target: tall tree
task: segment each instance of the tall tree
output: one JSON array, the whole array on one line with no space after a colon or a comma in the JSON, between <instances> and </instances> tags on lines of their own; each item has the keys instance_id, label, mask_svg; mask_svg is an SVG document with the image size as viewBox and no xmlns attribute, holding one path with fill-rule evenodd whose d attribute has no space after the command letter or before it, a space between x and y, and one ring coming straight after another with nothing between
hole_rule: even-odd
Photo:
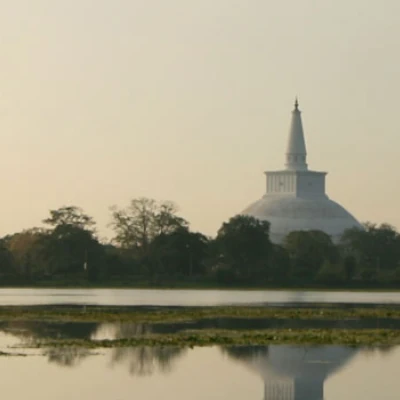
<instances>
[{"instance_id":1,"label":"tall tree","mask_svg":"<svg viewBox=\"0 0 400 400\"><path fill-rule=\"evenodd\" d=\"M278 283L287 283L290 277L290 269L291 263L289 255L285 248L281 245L273 244L272 247L269 262L269 276L272 281Z\"/></svg>"},{"instance_id":2,"label":"tall tree","mask_svg":"<svg viewBox=\"0 0 400 400\"><path fill-rule=\"evenodd\" d=\"M344 232L341 239L341 246L345 254L354 257L360 269L364 271L364 276L378 275L382 272L389 270L393 271L400 266L400 235L390 224L384 224L378 225L370 223L365 223L363 229L350 229Z\"/></svg>"},{"instance_id":3,"label":"tall tree","mask_svg":"<svg viewBox=\"0 0 400 400\"><path fill-rule=\"evenodd\" d=\"M292 267L291 275L296 279L304 281L309 281L313 279L326 261L332 262L336 262L338 258L338 252L329 235L321 231L313 230L315 231L294 231L289 233L285 239L284 246L288 252L291 261Z\"/></svg>"},{"instance_id":4,"label":"tall tree","mask_svg":"<svg viewBox=\"0 0 400 400\"><path fill-rule=\"evenodd\" d=\"M41 276L46 272L46 268L43 250L43 245L48 235L46 230L39 228L33 228L12 235L5 238L6 244L14 259L16 271L19 275L28 278L33 278Z\"/></svg>"},{"instance_id":5,"label":"tall tree","mask_svg":"<svg viewBox=\"0 0 400 400\"><path fill-rule=\"evenodd\" d=\"M207 237L199 233L191 232L185 226L170 233L163 233L157 236L153 241L150 248L152 260L156 270L173 275L179 275L187 277L204 274L205 270L204 261L207 253L208 241Z\"/></svg>"},{"instance_id":6,"label":"tall tree","mask_svg":"<svg viewBox=\"0 0 400 400\"><path fill-rule=\"evenodd\" d=\"M81 208L73 206L67 206L59 209L50 211L50 217L43 221L52 227L45 241L45 252L49 267L49 274L57 273L66 274L76 273L86 271L89 279L97 279L101 269L104 269L104 250L96 238L94 233L95 223L92 217L88 216Z\"/></svg>"},{"instance_id":7,"label":"tall tree","mask_svg":"<svg viewBox=\"0 0 400 400\"><path fill-rule=\"evenodd\" d=\"M0 242L0 280L2 280L7 279L16 275L15 265L13 257L7 246L5 239L1 239Z\"/></svg>"},{"instance_id":8,"label":"tall tree","mask_svg":"<svg viewBox=\"0 0 400 400\"><path fill-rule=\"evenodd\" d=\"M188 225L187 221L177 215L178 210L175 204L171 202L158 202L153 199L145 198L132 199L126 208L120 209L116 207L112 207L112 218L111 225L116 234L114 240L118 244L124 248L133 248L141 251L142 255L146 253L151 242L157 235L171 233L180 228Z\"/></svg>"},{"instance_id":9,"label":"tall tree","mask_svg":"<svg viewBox=\"0 0 400 400\"><path fill-rule=\"evenodd\" d=\"M62 226L68 226L86 230L89 231L93 231L95 224L93 218L86 214L84 212L82 209L76 206L64 206L60 208L55 210L50 210L50 217L46 218L43 222L48 225L54 228Z\"/></svg>"},{"instance_id":10,"label":"tall tree","mask_svg":"<svg viewBox=\"0 0 400 400\"><path fill-rule=\"evenodd\" d=\"M230 268L243 280L252 281L260 279L267 279L268 273L268 262L272 247L269 237L269 230L270 224L266 221L262 221L250 216L238 215L223 224L219 230L217 236L216 241L219 254L219 261Z\"/></svg>"}]
</instances>

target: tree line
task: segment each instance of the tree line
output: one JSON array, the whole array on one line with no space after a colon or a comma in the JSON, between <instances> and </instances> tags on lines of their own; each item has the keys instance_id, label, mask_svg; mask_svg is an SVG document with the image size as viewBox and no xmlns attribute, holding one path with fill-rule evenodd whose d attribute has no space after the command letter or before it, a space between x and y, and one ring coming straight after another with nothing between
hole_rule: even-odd
<instances>
[{"instance_id":1,"label":"tree line","mask_svg":"<svg viewBox=\"0 0 400 400\"><path fill-rule=\"evenodd\" d=\"M94 219L77 206L66 206L50 211L50 215L44 220L44 228L33 228L0 238L0 284L5 285L67 285L92 284L131 286L169 286L190 285L297 287L329 286L346 287L386 286L391 287L400 284L400 234L390 225L365 223L363 229L356 228L345 231L339 243L333 243L330 236L320 231L297 231L289 233L281 245L270 242L270 225L268 221L261 221L249 216L238 215L223 223L216 236L212 238L191 230L188 221L181 217L175 204L171 202L160 202L146 198L138 198L130 201L126 208L111 208L110 225L114 233L113 239L107 243L99 239Z\"/></svg>"}]
</instances>

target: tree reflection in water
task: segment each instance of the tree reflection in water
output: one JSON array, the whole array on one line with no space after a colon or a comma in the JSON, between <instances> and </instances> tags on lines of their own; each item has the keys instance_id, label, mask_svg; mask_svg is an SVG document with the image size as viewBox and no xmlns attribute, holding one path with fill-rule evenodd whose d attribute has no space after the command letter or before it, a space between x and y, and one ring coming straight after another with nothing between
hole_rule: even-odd
<instances>
[{"instance_id":1,"label":"tree reflection in water","mask_svg":"<svg viewBox=\"0 0 400 400\"><path fill-rule=\"evenodd\" d=\"M53 348L49 350L45 350L43 353L44 356L47 356L50 363L54 363L64 367L75 367L79 365L83 360L89 356L99 354L89 350L85 348L71 347L64 347L60 348Z\"/></svg>"},{"instance_id":2,"label":"tree reflection in water","mask_svg":"<svg viewBox=\"0 0 400 400\"><path fill-rule=\"evenodd\" d=\"M340 369L359 352L372 354L378 351L384 354L389 354L393 347L387 346L378 348L374 347L369 348L365 347L360 349L340 346L303 346L274 345L270 346L241 346L222 348L223 353L235 360L244 363L264 379L265 398L271 400L283 399L300 400L320 400L323 395L323 388L325 379L336 371ZM146 334L151 332L151 326L139 324L111 324L105 328L95 323L40 323L32 321L24 322L8 322L2 321L0 325L0 330L23 340L38 340L48 338L85 338L100 339L108 337L114 339L123 338ZM114 368L118 365L126 367L132 375L142 376L149 375L157 372L168 373L180 358L184 356L188 350L176 347L122 347L108 350L110 357L110 366ZM62 347L43 350L49 362L68 367L76 367L87 357L99 352L80 347ZM276 397L275 393L285 393L293 397Z\"/></svg>"},{"instance_id":3,"label":"tree reflection in water","mask_svg":"<svg viewBox=\"0 0 400 400\"><path fill-rule=\"evenodd\" d=\"M118 364L126 364L131 375L143 376L150 375L156 372L168 373L172 369L174 362L184 355L187 350L179 347L142 347L129 347L114 348L111 352L111 366L113 367ZM147 334L152 332L151 326L146 324L125 323L121 324L110 324L109 327L104 326L100 328L96 336L101 335L108 331L115 339L130 337Z\"/></svg>"},{"instance_id":4,"label":"tree reflection in water","mask_svg":"<svg viewBox=\"0 0 400 400\"><path fill-rule=\"evenodd\" d=\"M114 322L112 323L103 323L99 324L95 332L93 332L91 336L91 340L115 340L134 337L142 335L149 334L153 332L152 326L150 324L134 323L124 322L122 323Z\"/></svg>"},{"instance_id":5,"label":"tree reflection in water","mask_svg":"<svg viewBox=\"0 0 400 400\"><path fill-rule=\"evenodd\" d=\"M130 348L116 348L112 350L111 361L111 365L114 366L117 364L127 364L130 374L141 376L151 375L157 372L167 373L171 371L175 362L187 352L187 349L175 347L134 347Z\"/></svg>"},{"instance_id":6,"label":"tree reflection in water","mask_svg":"<svg viewBox=\"0 0 400 400\"><path fill-rule=\"evenodd\" d=\"M94 322L84 322L80 323L70 322L55 322L33 321L4 321L0 323L0 331L8 333L24 341L33 341L41 339L85 339L91 337L92 334L98 330L98 323Z\"/></svg>"},{"instance_id":7,"label":"tree reflection in water","mask_svg":"<svg viewBox=\"0 0 400 400\"><path fill-rule=\"evenodd\" d=\"M138 336L151 332L151 326L133 323L111 324L81 323L51 323L28 321L11 321L0 323L0 330L28 343L49 338L70 338L115 339ZM131 375L150 375L158 371L165 373L169 372L176 361L186 353L187 349L175 347L122 347L108 350L111 355L111 366L114 367L119 364L126 364ZM77 367L85 358L100 353L83 347L60 347L43 350L43 355L48 357L48 361L66 367Z\"/></svg>"},{"instance_id":8,"label":"tree reflection in water","mask_svg":"<svg viewBox=\"0 0 400 400\"><path fill-rule=\"evenodd\" d=\"M118 365L127 365L130 375L143 376L148 376L158 372L167 373L171 371L175 361L185 354L186 350L181 348L173 347L122 347L109 350L111 355L110 367L114 368ZM91 355L100 354L84 348L79 348L63 347L61 348L55 348L45 351L43 354L48 357L48 361L66 367L77 367L82 360Z\"/></svg>"}]
</instances>

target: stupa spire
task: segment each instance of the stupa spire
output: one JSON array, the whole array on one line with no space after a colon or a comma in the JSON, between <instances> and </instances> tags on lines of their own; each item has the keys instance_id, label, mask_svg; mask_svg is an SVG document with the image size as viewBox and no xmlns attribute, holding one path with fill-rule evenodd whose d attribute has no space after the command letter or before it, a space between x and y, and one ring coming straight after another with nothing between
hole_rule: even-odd
<instances>
[{"instance_id":1,"label":"stupa spire","mask_svg":"<svg viewBox=\"0 0 400 400\"><path fill-rule=\"evenodd\" d=\"M298 99L296 96L294 107L295 107L292 113L292 117L289 135L287 148L286 155L286 169L291 170L306 170L308 169L306 161L307 154L302 124L301 113L299 107Z\"/></svg>"}]
</instances>

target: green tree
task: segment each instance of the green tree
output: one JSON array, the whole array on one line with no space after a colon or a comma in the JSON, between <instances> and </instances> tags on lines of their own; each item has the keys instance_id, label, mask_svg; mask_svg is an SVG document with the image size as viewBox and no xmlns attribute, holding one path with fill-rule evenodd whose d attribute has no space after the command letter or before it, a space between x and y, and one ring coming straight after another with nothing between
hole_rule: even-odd
<instances>
[{"instance_id":1,"label":"green tree","mask_svg":"<svg viewBox=\"0 0 400 400\"><path fill-rule=\"evenodd\" d=\"M309 282L313 280L325 261L334 262L338 261L338 251L336 247L333 243L329 235L321 231L312 230L310 231L294 231L289 233L285 239L284 246L288 253L291 260L292 267L291 274L294 279L304 282Z\"/></svg>"},{"instance_id":2,"label":"green tree","mask_svg":"<svg viewBox=\"0 0 400 400\"><path fill-rule=\"evenodd\" d=\"M50 210L50 217L49 217L43 221L45 224L49 225L54 228L62 226L67 227L73 227L92 232L95 225L93 218L84 213L82 209L78 207L74 206L64 206L60 208L55 210Z\"/></svg>"},{"instance_id":3,"label":"green tree","mask_svg":"<svg viewBox=\"0 0 400 400\"><path fill-rule=\"evenodd\" d=\"M353 280L356 274L357 268L357 263L356 258L352 255L345 255L343 259L343 267L346 281L349 282Z\"/></svg>"},{"instance_id":4,"label":"green tree","mask_svg":"<svg viewBox=\"0 0 400 400\"><path fill-rule=\"evenodd\" d=\"M177 215L178 210L175 204L171 202L158 202L152 199L144 198L132 199L130 203L125 209L120 209L116 207L112 207L112 217L111 226L115 232L114 241L123 248L134 249L138 250L142 256L147 253L149 245L155 237L161 234L169 234L182 227L188 227L187 221Z\"/></svg>"},{"instance_id":5,"label":"green tree","mask_svg":"<svg viewBox=\"0 0 400 400\"><path fill-rule=\"evenodd\" d=\"M221 264L228 267L243 281L267 280L268 276L268 262L272 247L269 237L269 230L270 224L266 221L262 221L250 216L238 215L225 222L219 230L217 236L216 241L218 252L218 257L215 264Z\"/></svg>"},{"instance_id":6,"label":"green tree","mask_svg":"<svg viewBox=\"0 0 400 400\"><path fill-rule=\"evenodd\" d=\"M182 227L170 233L162 233L153 239L150 250L155 271L187 277L202 275L205 273L205 266L204 261L207 254L208 240L205 236L199 233L191 232L186 227Z\"/></svg>"},{"instance_id":7,"label":"green tree","mask_svg":"<svg viewBox=\"0 0 400 400\"><path fill-rule=\"evenodd\" d=\"M139 268L138 262L132 253L131 249L126 249L115 246L112 244L107 244L103 246L105 253L107 269L107 273L109 277L113 277L123 279L138 274Z\"/></svg>"},{"instance_id":8,"label":"green tree","mask_svg":"<svg viewBox=\"0 0 400 400\"><path fill-rule=\"evenodd\" d=\"M50 217L44 220L45 223L51 226L49 233L44 239L44 252L48 266L48 274L69 275L85 272L90 280L95 280L99 278L100 273L105 271L105 260L103 247L98 241L94 233L95 223L91 217L84 213L82 209L74 206L70 206L50 211Z\"/></svg>"},{"instance_id":9,"label":"green tree","mask_svg":"<svg viewBox=\"0 0 400 400\"><path fill-rule=\"evenodd\" d=\"M278 283L282 283L286 284L290 279L290 271L291 263L290 258L288 253L284 247L280 245L273 244L271 251L269 265L269 276L271 281Z\"/></svg>"},{"instance_id":10,"label":"green tree","mask_svg":"<svg viewBox=\"0 0 400 400\"><path fill-rule=\"evenodd\" d=\"M315 281L321 283L331 285L336 285L344 283L345 279L345 273L342 263L333 263L328 260L325 260L322 266L316 274Z\"/></svg>"},{"instance_id":11,"label":"green tree","mask_svg":"<svg viewBox=\"0 0 400 400\"><path fill-rule=\"evenodd\" d=\"M348 256L352 256L356 261L359 267L360 273L365 270L361 275L367 280L376 279L373 277L378 277L381 273L385 274L385 271L395 271L400 265L400 235L391 225L387 224L375 225L377 224L365 223L363 229L352 228L344 232L341 239L341 245L343 253Z\"/></svg>"},{"instance_id":12,"label":"green tree","mask_svg":"<svg viewBox=\"0 0 400 400\"><path fill-rule=\"evenodd\" d=\"M47 237L48 233L46 230L38 228L32 228L6 237L5 242L8 249L12 255L15 263L15 268L18 275L29 279L43 276L46 270L43 245Z\"/></svg>"},{"instance_id":13,"label":"green tree","mask_svg":"<svg viewBox=\"0 0 400 400\"><path fill-rule=\"evenodd\" d=\"M1 282L2 281L6 281L16 276L16 273L14 260L12 255L8 248L4 239L0 239L0 284Z\"/></svg>"}]
</instances>

